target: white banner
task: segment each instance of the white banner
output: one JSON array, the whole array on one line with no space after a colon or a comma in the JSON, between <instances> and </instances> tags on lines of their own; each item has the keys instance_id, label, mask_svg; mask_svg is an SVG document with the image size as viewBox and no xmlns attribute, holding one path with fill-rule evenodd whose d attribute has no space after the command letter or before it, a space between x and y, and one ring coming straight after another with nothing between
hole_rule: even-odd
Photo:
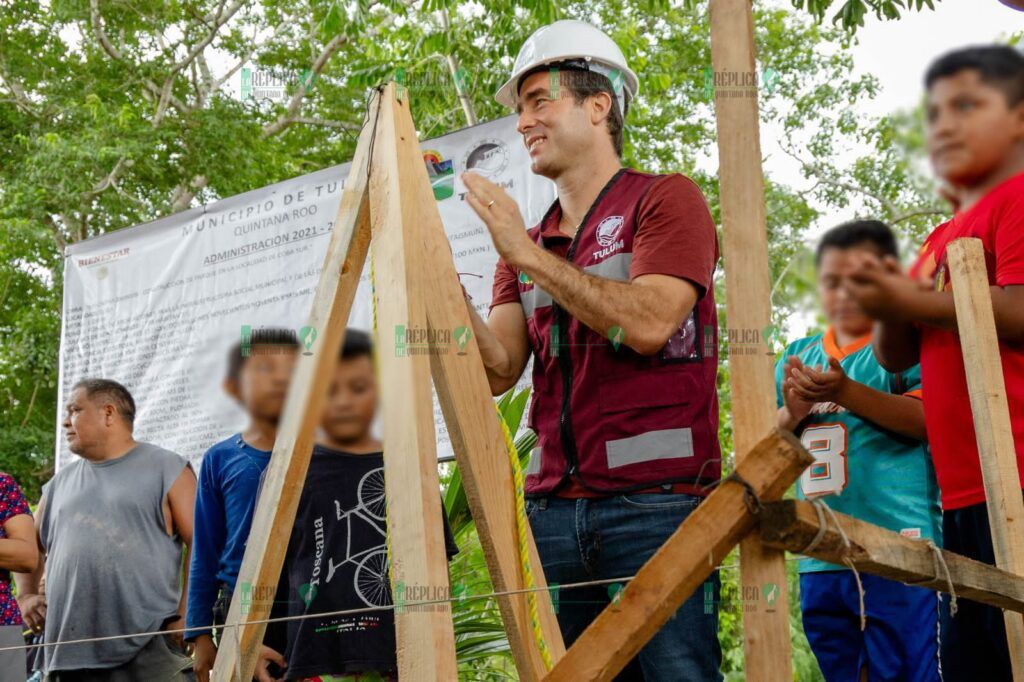
<instances>
[{"instance_id":1,"label":"white banner","mask_svg":"<svg viewBox=\"0 0 1024 682\"><path fill-rule=\"evenodd\" d=\"M61 425L64 404L72 384L85 377L114 379L128 387L137 402L135 438L165 447L197 462L208 447L245 427L244 411L221 389L230 348L241 339L242 326L299 329L306 324L349 165L342 164L150 222L68 246L65 260L57 435L57 467L71 459ZM515 129L514 115L422 142L424 157L458 272L462 280L485 318L497 256L486 228L465 201L465 188L457 176L465 170L475 170L503 187L517 200L528 226L538 222L555 197L554 184L529 172L529 157ZM371 326L368 261L357 291L348 326L367 329ZM452 455L451 445L435 398L438 456ZM529 370L519 384L529 385Z\"/></svg>"}]
</instances>

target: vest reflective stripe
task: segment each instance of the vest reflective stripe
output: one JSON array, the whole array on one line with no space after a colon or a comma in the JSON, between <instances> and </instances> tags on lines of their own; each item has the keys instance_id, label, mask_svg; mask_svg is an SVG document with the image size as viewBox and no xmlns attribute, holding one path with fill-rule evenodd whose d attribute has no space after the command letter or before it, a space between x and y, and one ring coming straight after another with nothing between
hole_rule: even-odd
<instances>
[{"instance_id":1,"label":"vest reflective stripe","mask_svg":"<svg viewBox=\"0 0 1024 682\"><path fill-rule=\"evenodd\" d=\"M582 269L588 274L604 278L625 281L629 281L629 271L632 258L632 252L618 253L596 264L583 267Z\"/></svg>"},{"instance_id":2,"label":"vest reflective stripe","mask_svg":"<svg viewBox=\"0 0 1024 682\"><path fill-rule=\"evenodd\" d=\"M643 462L682 457L692 457L694 453L691 427L650 431L632 437L608 441L606 445L607 463L609 469L621 466Z\"/></svg>"},{"instance_id":3,"label":"vest reflective stripe","mask_svg":"<svg viewBox=\"0 0 1024 682\"><path fill-rule=\"evenodd\" d=\"M521 302L525 316L528 318L533 316L535 311L539 308L550 307L553 302L551 295L536 285L531 289L521 293Z\"/></svg>"},{"instance_id":4,"label":"vest reflective stripe","mask_svg":"<svg viewBox=\"0 0 1024 682\"><path fill-rule=\"evenodd\" d=\"M629 281L629 270L632 258L632 253L620 253L596 264L582 268L585 273L603 278L624 281ZM552 296L536 285L531 289L521 293L521 302L525 317L532 317L537 309L551 306L553 302Z\"/></svg>"},{"instance_id":5,"label":"vest reflective stripe","mask_svg":"<svg viewBox=\"0 0 1024 682\"><path fill-rule=\"evenodd\" d=\"M536 474L540 472L541 460L541 454L542 450L540 446L532 448L526 469L524 471L524 475Z\"/></svg>"}]
</instances>

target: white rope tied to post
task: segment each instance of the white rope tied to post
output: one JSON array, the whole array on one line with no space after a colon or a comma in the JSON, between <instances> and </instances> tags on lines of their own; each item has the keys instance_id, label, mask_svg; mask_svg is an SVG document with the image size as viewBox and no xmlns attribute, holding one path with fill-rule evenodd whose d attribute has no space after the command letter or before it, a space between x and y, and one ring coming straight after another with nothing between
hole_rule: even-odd
<instances>
[{"instance_id":1,"label":"white rope tied to post","mask_svg":"<svg viewBox=\"0 0 1024 682\"><path fill-rule=\"evenodd\" d=\"M951 597L950 606L950 613L951 617L955 617L958 610L957 597L955 588L952 581L950 572L942 554L942 550L931 540L927 540L927 546L932 551L934 562L936 569L941 568L945 575L948 589ZM935 570L936 578L938 578L938 570Z\"/></svg>"},{"instance_id":2,"label":"white rope tied to post","mask_svg":"<svg viewBox=\"0 0 1024 682\"><path fill-rule=\"evenodd\" d=\"M859 597L860 623L860 629L862 633L866 628L865 591L858 571L849 556L852 549L852 545L847 535L839 523L838 519L833 510L825 504L821 498L810 500L811 505L816 511L819 523L817 534L807 546L799 553L804 554L814 549L822 540L828 529L828 524L825 515L831 518L844 546L842 562L852 570L857 585Z\"/></svg>"},{"instance_id":3,"label":"white rope tied to post","mask_svg":"<svg viewBox=\"0 0 1024 682\"><path fill-rule=\"evenodd\" d=\"M827 523L822 507L825 505L814 504L815 501L811 501L818 518L818 530L815 536L812 540L800 553L805 554L814 550L825 536L828 530Z\"/></svg>"}]
</instances>

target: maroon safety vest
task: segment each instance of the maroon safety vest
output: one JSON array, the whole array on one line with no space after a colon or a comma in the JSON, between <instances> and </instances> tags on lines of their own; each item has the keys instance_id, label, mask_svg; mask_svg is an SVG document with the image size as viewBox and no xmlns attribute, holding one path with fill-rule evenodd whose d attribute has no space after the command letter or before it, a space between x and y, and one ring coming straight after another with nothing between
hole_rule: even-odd
<instances>
[{"instance_id":1,"label":"maroon safety vest","mask_svg":"<svg viewBox=\"0 0 1024 682\"><path fill-rule=\"evenodd\" d=\"M619 493L678 483L709 484L720 478L717 391L717 317L712 288L707 291L659 353L649 356L639 354L615 338L616 330L594 331L570 315L524 273L520 271L518 285L534 356L532 401L527 422L539 436L526 471L526 490L533 495L557 491L571 479L592 493ZM594 276L628 282L638 209L644 196L659 176L622 168L605 186L584 220L569 249L566 259ZM560 213L557 199L540 224L528 232L543 249L548 247L541 228Z\"/></svg>"}]
</instances>

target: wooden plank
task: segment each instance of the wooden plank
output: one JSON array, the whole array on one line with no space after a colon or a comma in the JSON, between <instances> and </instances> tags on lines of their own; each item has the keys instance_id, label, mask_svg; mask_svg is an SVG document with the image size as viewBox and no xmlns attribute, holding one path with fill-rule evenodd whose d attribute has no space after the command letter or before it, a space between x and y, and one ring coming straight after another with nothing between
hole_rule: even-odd
<instances>
[{"instance_id":1,"label":"wooden plank","mask_svg":"<svg viewBox=\"0 0 1024 682\"><path fill-rule=\"evenodd\" d=\"M830 516L824 516L826 531L813 550L804 551L818 534L822 524L812 504L807 501L785 500L766 503L759 519L761 540L765 545L841 565L847 556L859 571L948 593L950 581L959 599L965 598L1000 608L1024 613L1024 577L947 551L940 552L950 575L948 579L926 541L904 537L897 533L841 513L834 513L851 546L847 549Z\"/></svg>"},{"instance_id":2,"label":"wooden plank","mask_svg":"<svg viewBox=\"0 0 1024 682\"><path fill-rule=\"evenodd\" d=\"M251 680L266 624L251 622L267 618L278 582L325 399L370 241L369 204L367 165L370 142L370 125L360 136L343 193L312 306L308 324L316 329L319 346L311 355L300 354L286 400L280 428L266 473L226 623L245 623L240 632L235 628L225 628L212 676L216 682ZM242 609L240 586L250 586L255 597ZM368 110L371 120L376 114L378 103L374 97Z\"/></svg>"},{"instance_id":3,"label":"wooden plank","mask_svg":"<svg viewBox=\"0 0 1024 682\"><path fill-rule=\"evenodd\" d=\"M706 579L737 542L753 528L755 520L745 501L746 489L738 483L727 480L718 486L689 516L625 587L618 602L607 607L576 641L546 678L546 682L571 682L612 679ZM781 495L813 460L792 434L773 430L742 458L736 473L751 486L758 497L770 499Z\"/></svg>"},{"instance_id":4,"label":"wooden plank","mask_svg":"<svg viewBox=\"0 0 1024 682\"><path fill-rule=\"evenodd\" d=\"M1024 575L1024 507L995 324L983 247L979 239L957 239L947 247L959 332L986 496L988 514L997 566L1018 575ZM1008 613L1004 614L1015 682L1024 682L1024 621L1019 614Z\"/></svg>"},{"instance_id":5,"label":"wooden plank","mask_svg":"<svg viewBox=\"0 0 1024 682\"><path fill-rule=\"evenodd\" d=\"M504 444L504 436L496 413L477 345L471 340L463 349L430 355L432 374L466 492L495 591L500 592L525 589L519 558L512 474ZM439 212L424 168L417 190L422 211L420 223L424 249L418 263L429 280L428 289L432 294L427 306L428 327L442 334L452 333L459 327L472 328ZM534 638L525 594L496 597L521 680L540 680L547 671ZM549 593L537 592L538 614L542 631L553 662L564 656L565 649ZM547 585L531 531L527 525L531 566L535 587L543 589Z\"/></svg>"},{"instance_id":6,"label":"wooden plank","mask_svg":"<svg viewBox=\"0 0 1024 682\"><path fill-rule=\"evenodd\" d=\"M756 85L715 98L724 258L726 269L727 320L730 327L745 336L751 332L761 333L770 322L770 283ZM762 590L765 586L776 585L779 591L776 610L743 610L745 669L748 679L764 682L790 682L793 678L791 658L787 586L784 553L762 547L755 535L740 544L740 588ZM766 345L756 348L730 349L729 359L735 453L751 452L756 439L775 425L773 357ZM756 74L751 0L711 0L709 7L713 72L718 80L734 74L743 77Z\"/></svg>"},{"instance_id":7,"label":"wooden plank","mask_svg":"<svg viewBox=\"0 0 1024 682\"><path fill-rule=\"evenodd\" d=\"M407 100L398 101L393 82L384 91L372 156L369 183L372 224L378 337L377 360L383 431L386 491L395 602L402 598L397 589L404 586L407 601L443 598L450 593L443 529L430 378L429 355L437 345L428 339L425 300L428 293L424 269L415 263L422 248L419 223L422 210L415 186L425 171ZM410 680L457 680L454 633L450 603L438 603L426 607L399 609L395 613L399 678Z\"/></svg>"},{"instance_id":8,"label":"wooden plank","mask_svg":"<svg viewBox=\"0 0 1024 682\"><path fill-rule=\"evenodd\" d=\"M448 352L430 355L433 378L461 475L495 591L500 592L525 589L519 557L517 528L514 511L514 484L503 435L477 344L471 339L459 350L453 343ZM453 334L458 327L473 329L443 227L424 167L418 183L418 201L423 208L420 221L423 249L419 263L428 277L431 298L427 305L428 325L440 334ZM521 680L540 680L548 672L534 638L525 594L496 597L508 635L510 647ZM552 661L559 661L565 649L549 593L537 592L539 621ZM527 525L531 566L535 587L544 588L546 583L531 531Z\"/></svg>"}]
</instances>

